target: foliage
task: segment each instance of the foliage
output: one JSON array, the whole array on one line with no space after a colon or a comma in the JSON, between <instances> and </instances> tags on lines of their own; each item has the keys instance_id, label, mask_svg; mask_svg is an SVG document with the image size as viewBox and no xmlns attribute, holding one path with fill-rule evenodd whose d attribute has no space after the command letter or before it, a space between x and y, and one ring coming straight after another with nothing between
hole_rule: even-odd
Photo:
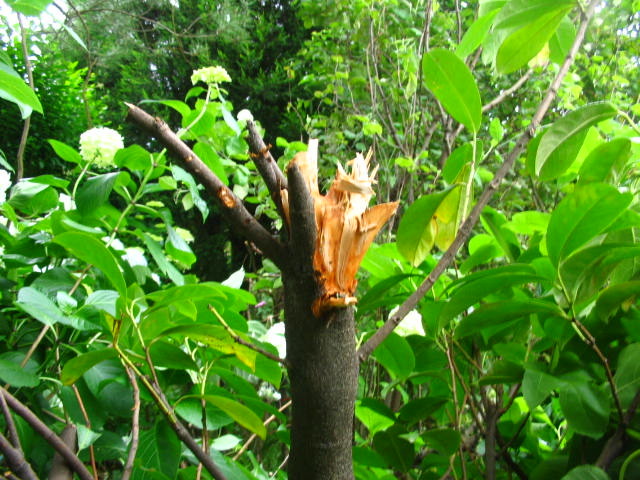
<instances>
[{"instance_id":1,"label":"foliage","mask_svg":"<svg viewBox=\"0 0 640 480\"><path fill-rule=\"evenodd\" d=\"M462 252L405 319L361 365L353 452L355 478L635 478L638 474L639 329L638 164L638 2L615 1L597 10L586 46L562 84L550 118L515 159L515 173L483 211ZM212 211L194 177L164 156L136 144L117 150L114 171L95 170L61 133L47 144L68 166L69 176L43 175L14 184L2 208L2 315L0 323L0 379L57 433L69 422L78 426L80 458L115 477L124 474L128 451L136 445L132 416L141 413L134 478L195 478L198 462L171 431L181 421L229 478L286 478L280 465L288 453L286 370L273 356L283 354L279 272L268 259L221 282L200 282L192 272L197 249L167 204L168 197L205 219ZM301 3L301 18L314 32L287 71L301 93L287 114L301 117L308 133L321 139L325 172L349 150L374 146L381 169L377 195L402 202L404 211L394 227L364 257L358 295L358 342L361 346L419 288L457 236L478 197L529 132L531 118L575 38L583 6L571 1L500 1L461 6L459 2L341 1ZM226 64L233 83L188 87L192 63L180 63L175 83L167 72L175 64L166 55L158 61L158 77L170 100L148 100L145 105L174 111L182 137L219 178L252 208L262 223L278 230L283 225L249 155L242 116L233 114L232 90L257 74L249 66L253 48L236 41L242 73ZM30 463L41 476L48 470L53 452L23 419L15 422ZM125 90L147 85L146 50L131 50L139 62L115 76L110 102L121 102ZM187 19L204 6L192 1L176 7L159 2L136 20L158 26L168 10ZM116 39L98 33L110 16L87 3L85 14L96 14L88 27L95 55ZM210 55L180 47L183 36L152 29L144 43L154 51L165 41L194 60ZM277 141L285 151L281 164L305 146L290 136ZM38 104L12 80L14 102L37 110ZM246 34L238 14L220 42ZM104 57L104 73L119 63ZM53 108L38 91L44 113ZM77 78L62 90L78 92ZM251 433L263 442L248 444ZM284 89L276 74L273 88Z\"/></svg>"}]
</instances>

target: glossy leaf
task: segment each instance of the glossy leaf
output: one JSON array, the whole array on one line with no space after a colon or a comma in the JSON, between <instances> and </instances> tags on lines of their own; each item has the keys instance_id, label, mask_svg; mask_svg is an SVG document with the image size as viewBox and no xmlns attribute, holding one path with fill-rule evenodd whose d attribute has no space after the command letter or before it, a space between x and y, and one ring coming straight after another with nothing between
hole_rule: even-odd
<instances>
[{"instance_id":1,"label":"glossy leaf","mask_svg":"<svg viewBox=\"0 0 640 480\"><path fill-rule=\"evenodd\" d=\"M55 237L52 241L67 249L71 254L91 265L100 269L105 276L111 283L121 296L126 297L126 292L127 288L121 271L115 258L104 243L94 237L83 232L65 232Z\"/></svg>"},{"instance_id":2,"label":"glossy leaf","mask_svg":"<svg viewBox=\"0 0 640 480\"><path fill-rule=\"evenodd\" d=\"M465 165L469 163L473 160L473 148L471 143L465 143L454 150L448 157L442 170L442 178L449 184L453 184Z\"/></svg>"},{"instance_id":3,"label":"glossy leaf","mask_svg":"<svg viewBox=\"0 0 640 480\"><path fill-rule=\"evenodd\" d=\"M566 196L555 209L549 222L546 240L549 257L553 264L557 267L561 259L565 258L599 234L610 225L625 211L632 199L632 194L620 194L617 189L609 185L600 183L591 183L578 188L572 193Z\"/></svg>"},{"instance_id":4,"label":"glossy leaf","mask_svg":"<svg viewBox=\"0 0 640 480\"><path fill-rule=\"evenodd\" d=\"M542 371L535 369L527 368L524 373L522 384L522 392L528 407L532 410L543 402L550 394L554 390L562 385L562 381L551 375Z\"/></svg>"},{"instance_id":5,"label":"glossy leaf","mask_svg":"<svg viewBox=\"0 0 640 480\"><path fill-rule=\"evenodd\" d=\"M77 192L76 197L77 210L84 215L89 215L107 202L112 191L114 185L120 174L117 172L111 172L93 177L87 180Z\"/></svg>"},{"instance_id":6,"label":"glossy leaf","mask_svg":"<svg viewBox=\"0 0 640 480\"><path fill-rule=\"evenodd\" d=\"M551 11L540 17L509 35L499 48L496 59L496 67L499 73L504 74L510 73L518 69L523 66L540 52L556 30L564 17L573 7L569 6Z\"/></svg>"},{"instance_id":7,"label":"glossy leaf","mask_svg":"<svg viewBox=\"0 0 640 480\"><path fill-rule=\"evenodd\" d=\"M451 192L451 188L438 193L423 196L418 199L410 206L402 217L398 228L397 237L397 247L401 254L414 266L419 266L429 254L435 243L437 232L435 222L433 218L438 208L445 198Z\"/></svg>"},{"instance_id":8,"label":"glossy leaf","mask_svg":"<svg viewBox=\"0 0 640 480\"><path fill-rule=\"evenodd\" d=\"M456 55L463 59L464 59L476 50L484 40L488 32L492 25L493 20L500 10L495 8L494 10L476 19L474 22L465 33L455 51Z\"/></svg>"},{"instance_id":9,"label":"glossy leaf","mask_svg":"<svg viewBox=\"0 0 640 480\"><path fill-rule=\"evenodd\" d=\"M518 28L528 24L542 17L559 9L569 9L576 5L576 0L509 0L504 6L496 17L493 26L497 29L509 29Z\"/></svg>"},{"instance_id":10,"label":"glossy leaf","mask_svg":"<svg viewBox=\"0 0 640 480\"><path fill-rule=\"evenodd\" d=\"M65 385L72 385L87 371L96 365L106 360L117 357L116 351L112 348L104 348L106 349L97 350L82 354L69 360L64 366L61 373L61 382Z\"/></svg>"},{"instance_id":11,"label":"glossy leaf","mask_svg":"<svg viewBox=\"0 0 640 480\"><path fill-rule=\"evenodd\" d=\"M607 394L601 389L589 384L582 382L573 382L566 384L560 388L560 404L569 426L571 428L578 433L597 439L601 438L605 432L609 419L609 400Z\"/></svg>"},{"instance_id":12,"label":"glossy leaf","mask_svg":"<svg viewBox=\"0 0 640 480\"><path fill-rule=\"evenodd\" d=\"M398 470L404 472L408 471L413 464L414 452L414 447L410 442L387 430L379 432L373 437L373 447L385 460L389 465Z\"/></svg>"},{"instance_id":13,"label":"glossy leaf","mask_svg":"<svg viewBox=\"0 0 640 480\"><path fill-rule=\"evenodd\" d=\"M523 317L533 314L544 314L547 316L553 316L561 318L565 316L564 312L554 303L531 299L526 301L522 300L512 300L504 301L488 304L482 306L466 317L461 320L455 331L455 337L460 339L468 336L477 333L496 327L506 327Z\"/></svg>"},{"instance_id":14,"label":"glossy leaf","mask_svg":"<svg viewBox=\"0 0 640 480\"><path fill-rule=\"evenodd\" d=\"M612 315L620 308L626 310L630 307L635 304L640 292L640 281L630 281L609 286L600 294L596 302L595 313L602 319L606 321Z\"/></svg>"},{"instance_id":15,"label":"glossy leaf","mask_svg":"<svg viewBox=\"0 0 640 480\"><path fill-rule=\"evenodd\" d=\"M623 409L627 409L635 396L640 389L640 343L633 343L624 348L619 355L615 373L614 380Z\"/></svg>"},{"instance_id":16,"label":"glossy leaf","mask_svg":"<svg viewBox=\"0 0 640 480\"><path fill-rule=\"evenodd\" d=\"M618 138L606 143L604 143L592 150L584 161L579 171L579 183L580 185L592 182L604 182L616 184L620 178L627 161L631 155L631 141L626 138Z\"/></svg>"},{"instance_id":17,"label":"glossy leaf","mask_svg":"<svg viewBox=\"0 0 640 480\"><path fill-rule=\"evenodd\" d=\"M0 97L16 104L19 108L23 119L29 117L34 110L39 113L43 113L42 105L34 92L24 81L21 77L12 74L4 70L0 69Z\"/></svg>"},{"instance_id":18,"label":"glossy leaf","mask_svg":"<svg viewBox=\"0 0 640 480\"><path fill-rule=\"evenodd\" d=\"M473 132L477 132L480 127L482 116L482 104L478 88L472 74L467 66L452 52L442 49L432 49L424 55L422 66L424 83L429 88L445 109L452 117Z\"/></svg>"},{"instance_id":19,"label":"glossy leaf","mask_svg":"<svg viewBox=\"0 0 640 480\"><path fill-rule=\"evenodd\" d=\"M412 400L405 404L400 410L398 414L398 419L410 425L426 419L447 403L448 399L447 397L435 396L429 396Z\"/></svg>"},{"instance_id":20,"label":"glossy leaf","mask_svg":"<svg viewBox=\"0 0 640 480\"><path fill-rule=\"evenodd\" d=\"M65 316L53 301L43 293L32 287L22 287L18 293L16 304L18 306L27 313L45 325L52 326L58 323L64 324L67 323Z\"/></svg>"},{"instance_id":21,"label":"glossy leaf","mask_svg":"<svg viewBox=\"0 0 640 480\"><path fill-rule=\"evenodd\" d=\"M18 12L28 16L36 16L40 15L51 2L51 0L7 0L7 4L16 12Z\"/></svg>"},{"instance_id":22,"label":"glossy leaf","mask_svg":"<svg viewBox=\"0 0 640 480\"><path fill-rule=\"evenodd\" d=\"M458 431L448 428L440 428L438 429L429 430L422 435L422 436L428 445L440 453L447 455L453 455L459 448L461 440L461 436Z\"/></svg>"},{"instance_id":23,"label":"glossy leaf","mask_svg":"<svg viewBox=\"0 0 640 480\"><path fill-rule=\"evenodd\" d=\"M604 120L612 118L617 114L617 110L614 106L607 102L597 102L584 106L569 113L555 122L543 135L538 146L535 159L535 174L539 175L552 153L566 142L570 142L576 135L590 127ZM547 175L546 179L555 178L554 176ZM556 168L554 174L559 170Z\"/></svg>"},{"instance_id":24,"label":"glossy leaf","mask_svg":"<svg viewBox=\"0 0 640 480\"><path fill-rule=\"evenodd\" d=\"M593 465L581 465L576 467L575 467L560 479L563 480L610 480L610 478L605 471L598 467Z\"/></svg>"},{"instance_id":25,"label":"glossy leaf","mask_svg":"<svg viewBox=\"0 0 640 480\"><path fill-rule=\"evenodd\" d=\"M52 139L47 140L57 155L64 160L71 163L78 164L82 164L83 160L80 154L73 148L59 141Z\"/></svg>"},{"instance_id":26,"label":"glossy leaf","mask_svg":"<svg viewBox=\"0 0 640 480\"><path fill-rule=\"evenodd\" d=\"M381 344L375 351L374 355L377 361L381 364L392 374L401 379L407 378L413 370L415 365L415 358L412 349L406 339L392 332Z\"/></svg>"},{"instance_id":27,"label":"glossy leaf","mask_svg":"<svg viewBox=\"0 0 640 480\"><path fill-rule=\"evenodd\" d=\"M263 441L266 437L266 428L260 418L250 409L244 405L230 398L216 395L204 395L202 398L208 403L212 404L224 412L240 425L259 436Z\"/></svg>"},{"instance_id":28,"label":"glossy leaf","mask_svg":"<svg viewBox=\"0 0 640 480\"><path fill-rule=\"evenodd\" d=\"M151 167L152 163L152 157L150 153L139 145L131 145L123 149L118 150L114 158L114 163L119 167L124 167L132 171L145 171Z\"/></svg>"},{"instance_id":29,"label":"glossy leaf","mask_svg":"<svg viewBox=\"0 0 640 480\"><path fill-rule=\"evenodd\" d=\"M355 411L356 418L366 427L370 435L374 435L379 431L385 430L391 426L396 422L396 418L394 412L383 402L379 400L370 398L366 398L356 402Z\"/></svg>"}]
</instances>

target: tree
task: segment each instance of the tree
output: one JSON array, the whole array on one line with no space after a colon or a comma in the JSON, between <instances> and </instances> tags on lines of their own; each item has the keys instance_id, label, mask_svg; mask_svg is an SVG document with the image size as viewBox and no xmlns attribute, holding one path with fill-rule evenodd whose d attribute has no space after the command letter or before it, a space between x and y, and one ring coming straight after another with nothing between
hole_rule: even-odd
<instances>
[{"instance_id":1,"label":"tree","mask_svg":"<svg viewBox=\"0 0 640 480\"><path fill-rule=\"evenodd\" d=\"M58 178L20 183L2 209L20 229L16 238L4 234L6 273L18 295L5 295L9 324L6 351L25 352L5 359L4 381L25 387L31 409L48 404L40 378L62 378L54 394L74 425L84 425L83 449L97 468L107 468L98 440L113 448L117 444L108 432L131 433L128 455L110 453L126 476L151 467L167 476L204 476L196 461L178 473L180 446L168 432L169 426L214 478L263 478L287 455L265 430L277 419L285 429L287 401L274 408L242 377L245 371L280 388L281 366L286 365L292 409L288 464L290 478L579 478L631 473L636 445L633 434L640 393L637 383L637 175L633 168L639 152L629 139L639 132L632 115L618 106L636 95L620 93L614 103L593 101L566 81L573 65L591 65L594 60L579 53L598 3L513 1L481 4L474 14L455 2L448 5L425 1L421 27L405 43L409 76L397 75L381 41L403 42L377 31L402 32L403 22L417 22L414 7L405 3L331 4L355 26L346 46L354 49L363 38L371 55L363 74L318 69L318 77L333 80L326 92L339 107L323 111L308 124L319 134L322 122L339 132L321 157L313 141L308 146L279 139L289 163L285 176L260 137L260 131L245 114L234 116L222 85L229 78L222 68L195 72L192 81L205 80L208 90L188 93L186 101L164 102L182 118L178 132L131 104L129 118L161 142L183 168L133 145L117 152L114 161L123 171L102 174L67 145L51 142L61 158L78 164L72 191ZM184 185L183 203L208 215L196 179L223 215L266 257L253 290L260 296L274 264L282 273L287 354L283 360L263 337L265 326L242 317L260 313L248 307L257 299L238 288L240 273L225 284L201 283L179 271L196 260L166 209L148 196ZM383 162L378 198L400 200L403 213L389 234L393 242L372 246L364 258L358 293L354 273L370 241L397 205L389 202L364 210L374 189L363 157L355 157L350 175L341 166L326 196L317 188L315 164L321 159L320 179L335 156L369 138L375 141L374 159ZM211 447L211 436L220 449L224 431L238 439L241 426L268 442L237 463ZM317 62L333 57L340 24L333 22L307 44ZM2 448L14 468L25 463L11 415L5 415L9 441ZM143 243L153 262L139 269L120 256L133 239ZM511 96L530 80L546 88L535 101L508 108ZM1 391L6 404L46 438L54 439L8 391ZM128 418L130 405L99 415L101 402L133 397L133 420L108 427L105 420ZM531 69L484 102L487 83L526 66ZM45 325L27 353L22 338L31 338L29 316ZM139 424L140 403L158 406L164 421L151 414ZM59 207L58 191L70 192L76 207ZM55 354L35 360L40 342L50 343ZM632 38L631 28L615 29L620 45ZM398 325L407 316L421 316L420 326ZM281 222L283 234L277 237L266 218ZM18 362L39 369L40 375L16 368ZM240 199L260 205L254 217ZM547 111L557 115L553 122L540 128ZM448 25L458 26L457 38L446 35ZM508 176L514 167L525 178ZM151 398L140 397L139 382ZM356 120L363 133L349 130ZM313 105L302 100L299 113ZM497 191L505 192L489 207ZM434 165L425 163L436 152Z\"/></svg>"}]
</instances>

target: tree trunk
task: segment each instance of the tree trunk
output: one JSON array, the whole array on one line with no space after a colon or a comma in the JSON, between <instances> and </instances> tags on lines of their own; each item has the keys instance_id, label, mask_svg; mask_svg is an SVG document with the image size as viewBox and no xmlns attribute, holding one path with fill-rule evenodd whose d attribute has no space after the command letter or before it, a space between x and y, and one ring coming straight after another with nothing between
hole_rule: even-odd
<instances>
[{"instance_id":1,"label":"tree trunk","mask_svg":"<svg viewBox=\"0 0 640 480\"><path fill-rule=\"evenodd\" d=\"M356 398L358 371L358 364L356 356L353 307L337 309L320 319L313 316L312 307L318 288L313 273L308 272L284 273L287 357L293 402L292 407L291 446L288 470L290 480L310 480L353 479L352 450L354 403Z\"/></svg>"}]
</instances>

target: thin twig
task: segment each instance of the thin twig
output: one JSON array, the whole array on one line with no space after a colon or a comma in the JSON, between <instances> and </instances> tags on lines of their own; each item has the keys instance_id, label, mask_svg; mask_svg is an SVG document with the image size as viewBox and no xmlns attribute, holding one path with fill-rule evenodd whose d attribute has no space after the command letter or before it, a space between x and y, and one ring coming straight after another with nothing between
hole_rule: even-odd
<instances>
[{"instance_id":1,"label":"thin twig","mask_svg":"<svg viewBox=\"0 0 640 480\"><path fill-rule=\"evenodd\" d=\"M128 480L131 476L137 451L139 444L139 426L140 402L140 392L135 373L127 366L125 366L125 370L132 386L133 392L133 399L134 403L133 408L131 435L131 443L127 459L123 471L122 480Z\"/></svg>"},{"instance_id":2,"label":"thin twig","mask_svg":"<svg viewBox=\"0 0 640 480\"><path fill-rule=\"evenodd\" d=\"M19 437L16 426L4 396L0 390L0 407L3 413L7 427L9 438L9 440L14 447L21 450L21 446Z\"/></svg>"},{"instance_id":3,"label":"thin twig","mask_svg":"<svg viewBox=\"0 0 640 480\"><path fill-rule=\"evenodd\" d=\"M530 141L557 95L559 87L567 74L584 39L588 25L599 0L591 0L584 14L573 43L563 63L551 84L533 117L529 126L522 134L500 168L487 186L469 215L460 228L454 240L432 271L414 293L403 302L398 309L369 339L358 351L360 361L367 359L373 351L395 328L409 312L413 310L440 277L450 266L459 250L469 237L483 210Z\"/></svg>"},{"instance_id":4,"label":"thin twig","mask_svg":"<svg viewBox=\"0 0 640 480\"><path fill-rule=\"evenodd\" d=\"M33 70L28 51L27 32L23 22L23 15L18 12L18 20L20 29L21 37L22 51L29 85L35 92L35 85L33 75ZM24 122L17 154L16 182L23 178L24 174L24 155L30 128L31 115L24 120Z\"/></svg>"},{"instance_id":5,"label":"thin twig","mask_svg":"<svg viewBox=\"0 0 640 480\"><path fill-rule=\"evenodd\" d=\"M88 430L91 430L91 423L79 391L75 383L72 387L80 407L81 412L85 421L85 424ZM96 467L95 454L92 443L89 447L90 460L92 467L95 480L98 480L97 468Z\"/></svg>"},{"instance_id":6,"label":"thin twig","mask_svg":"<svg viewBox=\"0 0 640 480\"><path fill-rule=\"evenodd\" d=\"M79 459L55 433L50 429L29 409L4 389L0 387L0 391L4 396L7 403L13 411L23 418L34 430L58 452L63 456L69 465L80 478L82 480L94 480L93 476L85 466Z\"/></svg>"},{"instance_id":7,"label":"thin twig","mask_svg":"<svg viewBox=\"0 0 640 480\"><path fill-rule=\"evenodd\" d=\"M252 442L257 438L257 434L252 434L248 439L243 445L233 458L234 461L236 461L240 458L243 453L247 451ZM291 406L292 402L293 401L289 400L277 410L280 412L282 412ZM265 427L268 425L278 417L276 415L272 415L266 419L263 423Z\"/></svg>"},{"instance_id":8,"label":"thin twig","mask_svg":"<svg viewBox=\"0 0 640 480\"><path fill-rule=\"evenodd\" d=\"M222 317L212 305L207 306L213 314L216 316L225 329L230 335L236 343L240 344L249 348L259 353L268 358L277 362L286 367L288 366L286 359L283 359L271 353L264 349L245 340L238 335L225 321Z\"/></svg>"}]
</instances>

